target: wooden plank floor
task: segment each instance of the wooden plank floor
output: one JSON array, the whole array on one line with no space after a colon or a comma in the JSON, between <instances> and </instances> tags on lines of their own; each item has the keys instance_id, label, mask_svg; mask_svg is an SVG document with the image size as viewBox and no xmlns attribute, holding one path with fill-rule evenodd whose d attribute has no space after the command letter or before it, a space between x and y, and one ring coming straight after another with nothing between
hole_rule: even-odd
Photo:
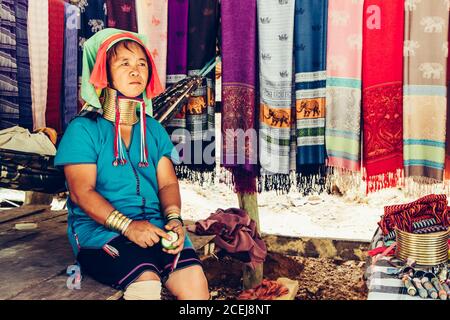
<instances>
[{"instance_id":1,"label":"wooden plank floor","mask_svg":"<svg viewBox=\"0 0 450 320\"><path fill-rule=\"evenodd\" d=\"M27 300L31 299L70 300L96 300L117 299L121 297L121 293L113 288L103 285L84 275L80 290L71 290L67 288L66 282L68 278L66 271L67 267L74 264L75 260L66 234L67 222L67 211L50 211L48 207L25 206L0 212L0 299L16 299ZM200 237L190 234L191 239L196 249L200 249L213 240L214 236ZM19 231L14 228L15 224L21 222L33 222L38 224L37 229Z\"/></svg>"}]
</instances>

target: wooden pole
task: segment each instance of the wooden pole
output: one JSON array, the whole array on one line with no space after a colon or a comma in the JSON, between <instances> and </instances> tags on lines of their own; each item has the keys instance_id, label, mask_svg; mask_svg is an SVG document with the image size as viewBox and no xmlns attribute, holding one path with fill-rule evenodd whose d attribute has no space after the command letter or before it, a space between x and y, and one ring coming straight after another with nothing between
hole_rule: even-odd
<instances>
[{"instance_id":1,"label":"wooden pole","mask_svg":"<svg viewBox=\"0 0 450 320\"><path fill-rule=\"evenodd\" d=\"M258 232L260 233L260 229L259 214L257 200L257 193L245 194L238 193L237 196L238 196L239 206L241 209L247 211L251 219L253 219L256 223ZM263 264L258 264L254 270L247 266L244 266L243 273L243 286L244 290L251 289L261 284L263 277Z\"/></svg>"}]
</instances>

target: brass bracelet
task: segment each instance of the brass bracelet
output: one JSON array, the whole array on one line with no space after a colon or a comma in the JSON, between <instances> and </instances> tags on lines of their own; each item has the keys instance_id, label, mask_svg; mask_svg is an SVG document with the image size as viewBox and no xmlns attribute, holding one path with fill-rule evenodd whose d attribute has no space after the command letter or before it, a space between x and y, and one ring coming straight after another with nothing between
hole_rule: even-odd
<instances>
[{"instance_id":1,"label":"brass bracelet","mask_svg":"<svg viewBox=\"0 0 450 320\"><path fill-rule=\"evenodd\" d=\"M118 210L113 210L108 216L105 222L105 226L108 228L112 227L111 226L111 222L114 217L115 219L115 217L118 212Z\"/></svg>"},{"instance_id":2,"label":"brass bracelet","mask_svg":"<svg viewBox=\"0 0 450 320\"><path fill-rule=\"evenodd\" d=\"M125 235L125 233L132 221L133 223L133 220L132 219L128 219L128 220L125 224L122 230L122 235Z\"/></svg>"},{"instance_id":3,"label":"brass bracelet","mask_svg":"<svg viewBox=\"0 0 450 320\"><path fill-rule=\"evenodd\" d=\"M122 223L126 218L124 215L117 215L117 220L116 218L115 224L111 225L116 229L119 229Z\"/></svg>"},{"instance_id":4,"label":"brass bracelet","mask_svg":"<svg viewBox=\"0 0 450 320\"><path fill-rule=\"evenodd\" d=\"M116 213L112 219L112 220L110 224L111 229L115 230L117 228L118 222L121 217L121 214L120 213Z\"/></svg>"},{"instance_id":5,"label":"brass bracelet","mask_svg":"<svg viewBox=\"0 0 450 320\"><path fill-rule=\"evenodd\" d=\"M124 234L126 230L133 220L127 217L121 213L117 210L113 210L107 218L105 222L105 227L114 231Z\"/></svg>"}]
</instances>

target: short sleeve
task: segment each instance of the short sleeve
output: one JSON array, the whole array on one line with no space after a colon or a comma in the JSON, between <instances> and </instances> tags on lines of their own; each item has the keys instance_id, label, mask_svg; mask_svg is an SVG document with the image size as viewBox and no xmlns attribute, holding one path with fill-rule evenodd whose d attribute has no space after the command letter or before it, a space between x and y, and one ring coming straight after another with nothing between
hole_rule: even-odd
<instances>
[{"instance_id":1,"label":"short sleeve","mask_svg":"<svg viewBox=\"0 0 450 320\"><path fill-rule=\"evenodd\" d=\"M94 140L98 132L95 120L81 117L78 117L71 121L64 134L58 147L54 163L55 166L62 166L70 164L97 163L98 155L95 146Z\"/></svg>"},{"instance_id":2,"label":"short sleeve","mask_svg":"<svg viewBox=\"0 0 450 320\"><path fill-rule=\"evenodd\" d=\"M178 152L172 142L169 135L166 130L158 121L154 120L156 129L158 133L158 160L162 158L164 156L168 158L175 164L180 164L180 158Z\"/></svg>"}]
</instances>

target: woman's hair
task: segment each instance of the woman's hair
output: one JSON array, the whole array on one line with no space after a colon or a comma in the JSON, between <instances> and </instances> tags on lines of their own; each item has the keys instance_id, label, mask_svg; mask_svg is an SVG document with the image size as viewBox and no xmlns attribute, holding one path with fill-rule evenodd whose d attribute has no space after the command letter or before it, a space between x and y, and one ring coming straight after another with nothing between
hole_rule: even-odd
<instances>
[{"instance_id":1,"label":"woman's hair","mask_svg":"<svg viewBox=\"0 0 450 320\"><path fill-rule=\"evenodd\" d=\"M117 56L117 52L120 47L124 47L128 50L131 51L130 46L134 44L140 47L145 55L147 62L149 70L147 85L151 78L152 74L152 67L148 58L145 48L142 45L135 41L131 40L122 40L113 45L107 52L106 57L107 55L106 63L108 84L109 83L111 84L112 81L110 69L110 64L112 59Z\"/></svg>"}]
</instances>

